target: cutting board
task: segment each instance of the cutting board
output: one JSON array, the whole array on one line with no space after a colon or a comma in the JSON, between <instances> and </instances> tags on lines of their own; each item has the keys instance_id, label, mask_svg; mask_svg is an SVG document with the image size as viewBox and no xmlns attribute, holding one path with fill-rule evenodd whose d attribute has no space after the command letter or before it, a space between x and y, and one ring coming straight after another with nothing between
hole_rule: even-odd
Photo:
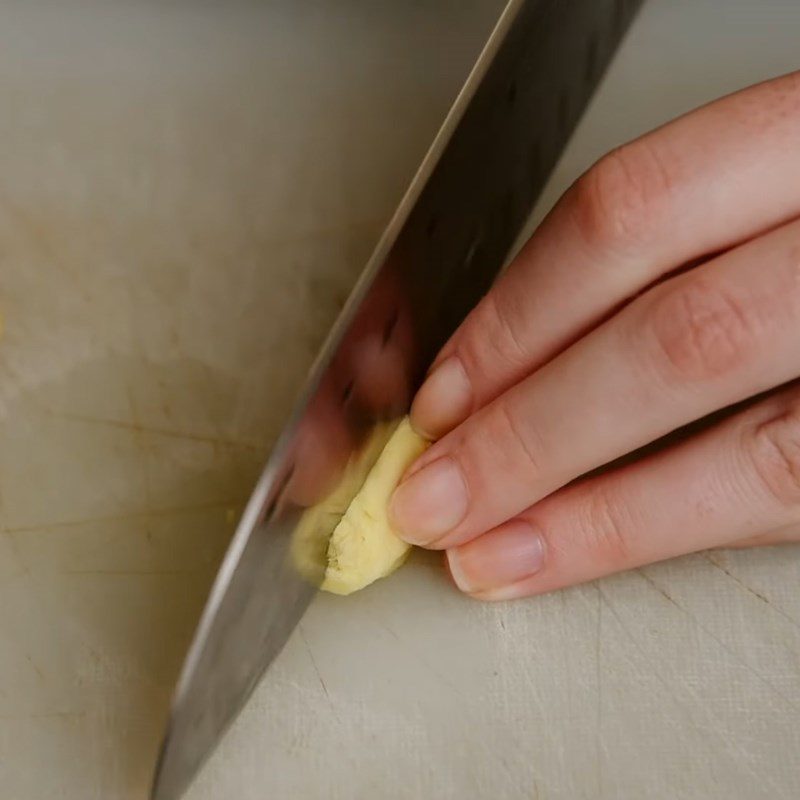
<instances>
[{"instance_id":1,"label":"cutting board","mask_svg":"<svg viewBox=\"0 0 800 800\"><path fill-rule=\"evenodd\" d=\"M500 0L441 0L434 4L338 0L208 3L77 0L25 3L0 3L0 307L5 329L0 344L0 792L6 800L141 800L145 795L170 692L210 582L248 492L325 334L500 11ZM800 550L697 555L522 603L489 606L462 598L449 586L437 557L420 553L398 575L350 598L319 597L186 799L409 800L631 798L796 798L800 786ZM729 0L722 15L717 0L650 0L550 183L532 225L571 181L605 150L685 110L745 84L798 67L799 5L793 0Z\"/></svg>"}]
</instances>

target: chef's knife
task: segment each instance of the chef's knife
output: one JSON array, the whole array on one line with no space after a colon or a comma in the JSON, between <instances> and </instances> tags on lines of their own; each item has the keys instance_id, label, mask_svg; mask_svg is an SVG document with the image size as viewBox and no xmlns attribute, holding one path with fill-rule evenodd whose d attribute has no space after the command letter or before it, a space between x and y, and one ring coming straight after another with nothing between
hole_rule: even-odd
<instances>
[{"instance_id":1,"label":"chef's knife","mask_svg":"<svg viewBox=\"0 0 800 800\"><path fill-rule=\"evenodd\" d=\"M180 675L153 785L152 800L178 800L252 692L263 673L282 648L315 593L324 573L325 544L336 520L329 519L301 576L290 557L291 538L301 511L336 484L345 465L379 421L404 413L431 359L495 278L611 57L642 0L510 0L502 16L315 362L307 385L256 486L220 568Z\"/></svg>"}]
</instances>

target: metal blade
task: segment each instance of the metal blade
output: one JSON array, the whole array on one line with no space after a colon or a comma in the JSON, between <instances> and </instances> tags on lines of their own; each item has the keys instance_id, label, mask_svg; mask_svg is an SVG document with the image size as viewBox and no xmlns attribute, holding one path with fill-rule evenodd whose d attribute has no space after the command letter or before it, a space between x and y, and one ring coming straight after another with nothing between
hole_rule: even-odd
<instances>
[{"instance_id":1,"label":"metal blade","mask_svg":"<svg viewBox=\"0 0 800 800\"><path fill-rule=\"evenodd\" d=\"M312 504L336 483L345 465L378 421L404 413L432 357L492 283L641 0L511 0L317 359L306 388L255 489L219 571L180 676L152 790L153 800L177 800L253 691L262 674L282 648L315 593L324 572L324 546L320 547L312 569L301 576L290 559L291 537L303 506ZM321 538L323 546L336 521L329 520Z\"/></svg>"}]
</instances>

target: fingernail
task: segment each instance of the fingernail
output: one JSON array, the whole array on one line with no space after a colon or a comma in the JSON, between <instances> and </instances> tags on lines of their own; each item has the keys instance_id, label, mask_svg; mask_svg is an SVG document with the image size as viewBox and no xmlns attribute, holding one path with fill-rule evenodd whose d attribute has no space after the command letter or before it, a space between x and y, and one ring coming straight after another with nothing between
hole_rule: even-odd
<instances>
[{"instance_id":1,"label":"fingernail","mask_svg":"<svg viewBox=\"0 0 800 800\"><path fill-rule=\"evenodd\" d=\"M514 520L466 544L447 550L449 568L454 581L461 591L488 599L510 599L519 595L519 584L534 576L543 567L545 552L542 536L528 523L521 520Z\"/></svg>"},{"instance_id":2,"label":"fingernail","mask_svg":"<svg viewBox=\"0 0 800 800\"><path fill-rule=\"evenodd\" d=\"M451 457L443 457L431 463L412 475L395 490L390 507L390 513L393 525L398 535L409 543L424 546L430 545L457 525L466 514L468 503L467 486L460 469Z\"/></svg>"},{"instance_id":3,"label":"fingernail","mask_svg":"<svg viewBox=\"0 0 800 800\"><path fill-rule=\"evenodd\" d=\"M494 602L510 601L530 596L535 593L534 587L531 586L531 579L528 578L506 586L484 591L474 592L471 597L478 600Z\"/></svg>"},{"instance_id":4,"label":"fingernail","mask_svg":"<svg viewBox=\"0 0 800 800\"><path fill-rule=\"evenodd\" d=\"M443 361L426 380L418 392L412 406L411 415L416 429L428 436L435 439L452 429L469 416L473 400L471 384L461 361L457 356L451 356Z\"/></svg>"}]
</instances>

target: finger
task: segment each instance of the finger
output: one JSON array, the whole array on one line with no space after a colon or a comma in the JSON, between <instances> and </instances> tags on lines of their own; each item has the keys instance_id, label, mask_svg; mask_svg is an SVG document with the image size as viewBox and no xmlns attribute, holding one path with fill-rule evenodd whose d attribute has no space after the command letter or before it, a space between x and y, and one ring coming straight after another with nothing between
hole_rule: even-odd
<instances>
[{"instance_id":1,"label":"finger","mask_svg":"<svg viewBox=\"0 0 800 800\"><path fill-rule=\"evenodd\" d=\"M501 523L568 482L710 412L783 383L800 374L800 350L797 333L800 322L800 220L732 250L704 266L654 287L596 330L484 408L432 447L394 494L393 513L398 532L414 543L441 548L460 544Z\"/></svg>"},{"instance_id":2,"label":"finger","mask_svg":"<svg viewBox=\"0 0 800 800\"><path fill-rule=\"evenodd\" d=\"M436 367L417 396L413 410L414 426L435 438L450 429L565 348L637 292L685 263L731 247L800 215L800 72L743 91L696 111L606 156L570 189L484 300L475 308L441 353Z\"/></svg>"},{"instance_id":3,"label":"finger","mask_svg":"<svg viewBox=\"0 0 800 800\"><path fill-rule=\"evenodd\" d=\"M728 544L726 547L738 549L786 544L800 543L800 523L794 523L787 526L783 526L777 529Z\"/></svg>"},{"instance_id":4,"label":"finger","mask_svg":"<svg viewBox=\"0 0 800 800\"><path fill-rule=\"evenodd\" d=\"M460 589L482 599L500 600L542 593L679 555L728 544L800 522L800 390L792 388L678 446L613 472L573 485L545 499L515 519L473 541L448 551L449 569Z\"/></svg>"}]
</instances>

